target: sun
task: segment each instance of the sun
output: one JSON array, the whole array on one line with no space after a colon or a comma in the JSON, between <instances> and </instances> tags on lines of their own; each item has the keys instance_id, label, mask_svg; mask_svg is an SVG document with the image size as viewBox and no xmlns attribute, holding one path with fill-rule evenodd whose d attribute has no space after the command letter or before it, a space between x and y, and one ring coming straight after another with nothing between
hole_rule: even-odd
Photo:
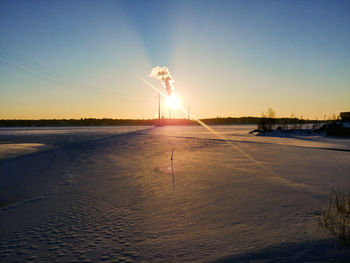
<instances>
[{"instance_id":1,"label":"sun","mask_svg":"<svg viewBox=\"0 0 350 263\"><path fill-rule=\"evenodd\" d=\"M174 109L179 108L180 104L179 106L179 99L174 95L176 94L172 94L167 98L167 102L166 102L168 107L172 109Z\"/></svg>"},{"instance_id":2,"label":"sun","mask_svg":"<svg viewBox=\"0 0 350 263\"><path fill-rule=\"evenodd\" d=\"M172 95L168 96L166 103L167 105L170 109L174 109L179 108L180 104L179 106L179 100L174 94L170 94Z\"/></svg>"}]
</instances>

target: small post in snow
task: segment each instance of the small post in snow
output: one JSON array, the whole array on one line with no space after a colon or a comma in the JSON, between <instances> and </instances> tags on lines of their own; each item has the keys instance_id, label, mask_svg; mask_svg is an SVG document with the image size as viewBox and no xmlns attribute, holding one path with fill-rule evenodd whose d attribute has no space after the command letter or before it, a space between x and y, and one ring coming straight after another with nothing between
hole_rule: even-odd
<instances>
[{"instance_id":1,"label":"small post in snow","mask_svg":"<svg viewBox=\"0 0 350 263\"><path fill-rule=\"evenodd\" d=\"M175 183L174 172L173 159L174 159L173 155L174 149L172 149L171 156L171 162L172 176L173 189L175 190Z\"/></svg>"}]
</instances>

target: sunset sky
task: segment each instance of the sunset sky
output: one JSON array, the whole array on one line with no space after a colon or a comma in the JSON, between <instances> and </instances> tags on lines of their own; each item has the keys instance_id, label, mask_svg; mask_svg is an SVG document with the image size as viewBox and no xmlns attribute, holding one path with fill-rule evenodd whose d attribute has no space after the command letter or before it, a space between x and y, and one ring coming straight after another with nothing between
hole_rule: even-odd
<instances>
[{"instance_id":1,"label":"sunset sky","mask_svg":"<svg viewBox=\"0 0 350 263\"><path fill-rule=\"evenodd\" d=\"M350 111L350 1L95 1L1 0L0 5L0 119L73 118L89 117L104 118L155 118L157 113L157 94L138 77L145 78L158 88L162 89L161 82L147 77L154 66L168 66L174 79L175 92L185 108L189 103L191 113L198 117L234 116L259 116L271 106L276 112L278 117L289 116L293 113L297 116L323 119L324 115L338 114L342 111ZM167 116L168 109L162 104L162 112ZM174 112L173 116L179 117L184 116L182 112Z\"/></svg>"}]
</instances>

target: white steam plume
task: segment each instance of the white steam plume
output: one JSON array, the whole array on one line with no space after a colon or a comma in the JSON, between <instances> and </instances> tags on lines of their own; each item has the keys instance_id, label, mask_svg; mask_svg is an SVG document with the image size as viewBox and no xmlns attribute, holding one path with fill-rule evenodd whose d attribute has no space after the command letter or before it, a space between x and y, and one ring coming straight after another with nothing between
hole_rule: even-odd
<instances>
[{"instance_id":1,"label":"white steam plume","mask_svg":"<svg viewBox=\"0 0 350 263\"><path fill-rule=\"evenodd\" d=\"M171 75L170 74L168 67L160 67L158 66L153 68L149 76L150 77L152 77L161 81L164 87L167 92L168 96L172 96L171 95L174 90L174 86L172 84L174 81Z\"/></svg>"}]
</instances>

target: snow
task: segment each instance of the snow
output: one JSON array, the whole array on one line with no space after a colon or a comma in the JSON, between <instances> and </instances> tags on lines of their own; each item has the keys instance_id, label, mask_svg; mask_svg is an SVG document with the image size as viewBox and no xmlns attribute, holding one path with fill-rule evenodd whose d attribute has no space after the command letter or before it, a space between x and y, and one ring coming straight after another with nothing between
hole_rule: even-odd
<instances>
[{"instance_id":1,"label":"snow","mask_svg":"<svg viewBox=\"0 0 350 263\"><path fill-rule=\"evenodd\" d=\"M317 148L333 148L343 150L350 150L350 138L344 138L328 137L324 135L315 133L308 133L304 130L300 131L296 130L292 131L274 131L269 133L265 133L258 135L248 133L256 129L256 125L223 125L221 126L212 126L217 134L214 134L202 127L195 127L184 129L178 129L175 127L162 127L166 129L166 133L170 133L176 136L200 138L208 138L215 139L222 138L237 142L252 142L268 144L277 144L297 146ZM158 133L163 130L157 130Z\"/></svg>"},{"instance_id":2,"label":"snow","mask_svg":"<svg viewBox=\"0 0 350 263\"><path fill-rule=\"evenodd\" d=\"M350 185L350 163L349 140L315 135L293 135L288 137L256 136L248 133L256 126L212 126L216 135L200 126L146 127L117 127L0 129L0 143L27 148L26 144L34 145L35 151L26 152L21 149L17 155L1 154L0 169L0 261L81 262L191 262L272 261L311 261L350 260L347 252L336 246L334 238L318 226L317 211L329 195L331 188L342 189ZM174 148L174 177L172 177L170 157Z\"/></svg>"},{"instance_id":3,"label":"snow","mask_svg":"<svg viewBox=\"0 0 350 263\"><path fill-rule=\"evenodd\" d=\"M21 155L32 153L38 151L45 146L44 144L36 143L4 143L0 144L0 160L5 159L7 159L17 157Z\"/></svg>"}]
</instances>

